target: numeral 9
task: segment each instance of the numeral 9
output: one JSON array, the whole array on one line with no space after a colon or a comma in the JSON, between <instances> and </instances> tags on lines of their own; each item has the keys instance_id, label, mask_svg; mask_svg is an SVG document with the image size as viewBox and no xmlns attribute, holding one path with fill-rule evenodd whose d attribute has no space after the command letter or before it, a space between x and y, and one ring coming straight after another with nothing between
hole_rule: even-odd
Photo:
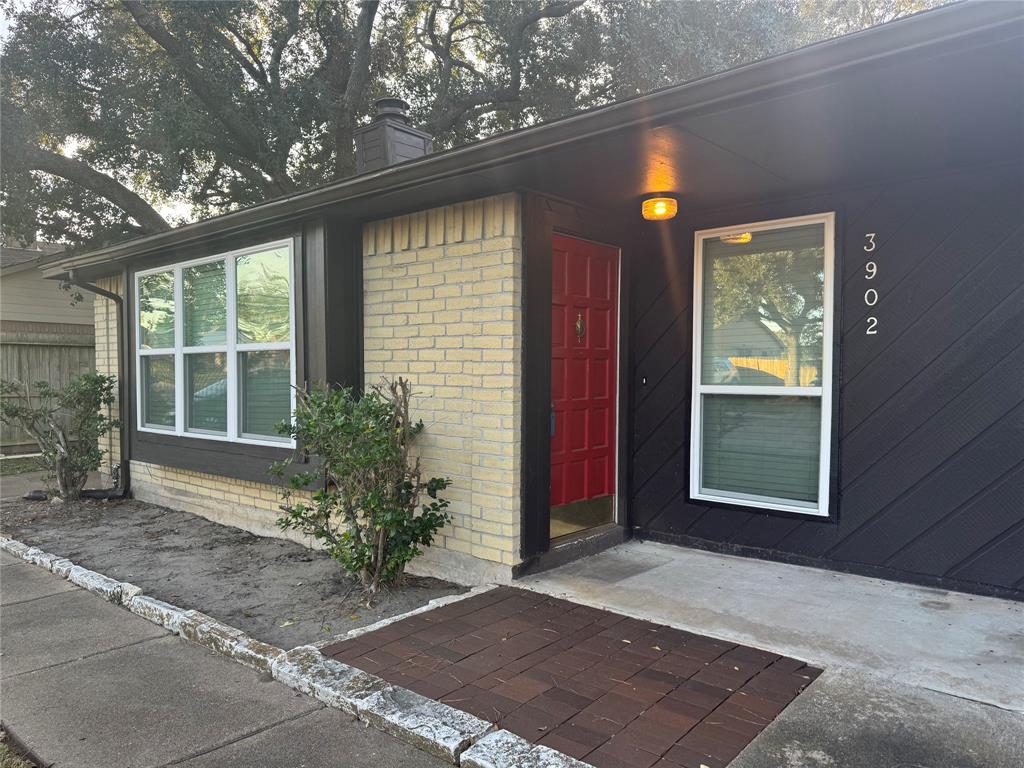
<instances>
[{"instance_id":1,"label":"numeral 9","mask_svg":"<svg viewBox=\"0 0 1024 768\"><path fill-rule=\"evenodd\" d=\"M869 280L873 279L877 273L877 266L876 262L872 261L868 261L865 266L865 278Z\"/></svg>"}]
</instances>

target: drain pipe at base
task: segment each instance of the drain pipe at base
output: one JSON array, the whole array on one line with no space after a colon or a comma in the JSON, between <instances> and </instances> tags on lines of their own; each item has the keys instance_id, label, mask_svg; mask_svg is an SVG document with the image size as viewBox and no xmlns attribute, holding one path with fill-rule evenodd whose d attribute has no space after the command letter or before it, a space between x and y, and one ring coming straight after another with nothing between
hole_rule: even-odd
<instances>
[{"instance_id":1,"label":"drain pipe at base","mask_svg":"<svg viewBox=\"0 0 1024 768\"><path fill-rule=\"evenodd\" d=\"M118 343L118 369L117 373L120 456L119 465L111 470L112 475L116 474L115 487L110 489L87 489L82 491L82 497L97 499L121 499L130 498L131 487L130 474L129 426L125 380L128 372L128 334L124 319L124 297L101 287L78 279L74 270L69 270L66 279L67 283L113 302L115 306L115 320ZM122 283L127 291L128 279L128 271L126 267L122 272Z\"/></svg>"}]
</instances>

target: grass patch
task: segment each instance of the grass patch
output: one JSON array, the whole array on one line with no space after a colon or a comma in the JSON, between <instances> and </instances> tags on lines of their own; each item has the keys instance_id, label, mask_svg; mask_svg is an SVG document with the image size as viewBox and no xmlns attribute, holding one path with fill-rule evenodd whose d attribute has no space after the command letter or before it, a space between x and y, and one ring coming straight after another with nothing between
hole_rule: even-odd
<instances>
[{"instance_id":1,"label":"grass patch","mask_svg":"<svg viewBox=\"0 0 1024 768\"><path fill-rule=\"evenodd\" d=\"M21 458L7 458L0 460L0 476L6 476L17 475L32 472L42 472L43 470L39 463L38 457L23 457Z\"/></svg>"},{"instance_id":2,"label":"grass patch","mask_svg":"<svg viewBox=\"0 0 1024 768\"><path fill-rule=\"evenodd\" d=\"M11 748L8 742L6 733L0 729L0 768L35 768L34 764L25 759Z\"/></svg>"}]
</instances>

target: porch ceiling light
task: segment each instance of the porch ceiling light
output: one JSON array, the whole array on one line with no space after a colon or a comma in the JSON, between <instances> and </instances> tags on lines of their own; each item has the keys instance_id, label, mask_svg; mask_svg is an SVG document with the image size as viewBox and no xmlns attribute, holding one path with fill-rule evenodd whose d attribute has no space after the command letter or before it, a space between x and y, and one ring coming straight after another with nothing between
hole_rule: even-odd
<instances>
[{"instance_id":1,"label":"porch ceiling light","mask_svg":"<svg viewBox=\"0 0 1024 768\"><path fill-rule=\"evenodd\" d=\"M729 244L745 244L751 242L752 238L752 234L748 231L743 233L739 233L727 235L722 235L720 238L721 241Z\"/></svg>"},{"instance_id":2,"label":"porch ceiling light","mask_svg":"<svg viewBox=\"0 0 1024 768\"><path fill-rule=\"evenodd\" d=\"M678 209L678 203L675 198L661 196L663 197L652 197L645 199L642 203L642 214L644 219L654 221L658 221L671 219L676 216Z\"/></svg>"}]
</instances>

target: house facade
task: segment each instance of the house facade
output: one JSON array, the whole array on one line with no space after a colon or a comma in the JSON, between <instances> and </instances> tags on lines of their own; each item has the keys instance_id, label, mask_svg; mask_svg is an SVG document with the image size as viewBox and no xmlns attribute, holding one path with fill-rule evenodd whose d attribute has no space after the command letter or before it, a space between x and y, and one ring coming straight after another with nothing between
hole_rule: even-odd
<instances>
[{"instance_id":1,"label":"house facade","mask_svg":"<svg viewBox=\"0 0 1024 768\"><path fill-rule=\"evenodd\" d=\"M271 428L292 410L292 387L322 382L366 388L389 376L413 381L416 414L427 425L417 444L426 472L451 477L452 519L416 568L465 581L506 581L636 537L1013 598L1024 597L1024 245L1024 11L1016 4L970 3L937 10L588 113L405 162L404 118L392 99L362 139L377 148L355 178L95 252L51 259L43 272L121 297L96 300L97 367L119 376L126 426L112 456L133 495L267 535L277 535L278 496L265 471L272 461L300 454ZM430 142L409 125L409 134L425 152Z\"/></svg>"}]
</instances>

